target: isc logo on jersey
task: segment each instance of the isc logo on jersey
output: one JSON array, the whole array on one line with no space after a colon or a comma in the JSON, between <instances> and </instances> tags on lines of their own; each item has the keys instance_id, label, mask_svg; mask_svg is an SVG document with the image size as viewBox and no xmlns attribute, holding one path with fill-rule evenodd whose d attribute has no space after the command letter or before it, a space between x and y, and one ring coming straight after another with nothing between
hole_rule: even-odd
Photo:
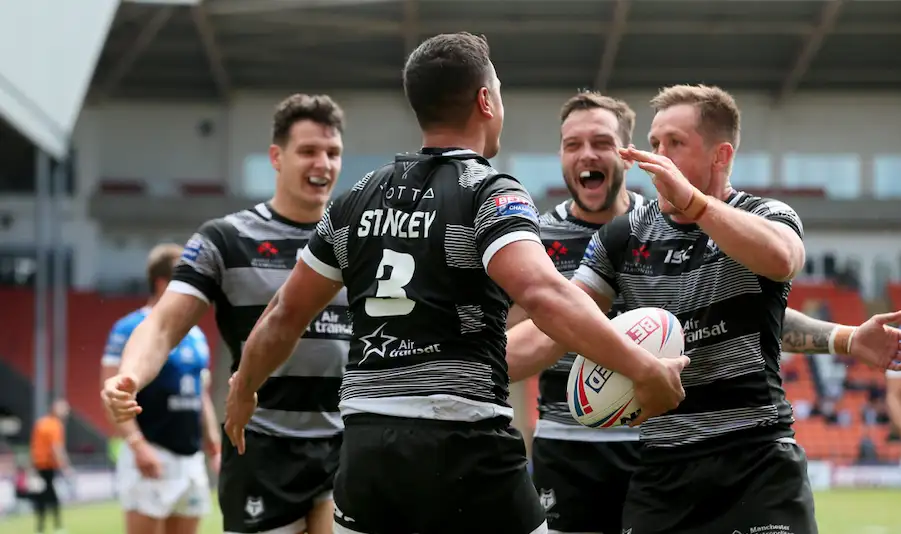
<instances>
[{"instance_id":1,"label":"isc logo on jersey","mask_svg":"<svg viewBox=\"0 0 901 534\"><path fill-rule=\"evenodd\" d=\"M503 195L494 199L498 217L515 216L521 216L530 219L537 220L538 217L536 209L532 206L530 201L522 196L514 195Z\"/></svg>"},{"instance_id":2,"label":"isc logo on jersey","mask_svg":"<svg viewBox=\"0 0 901 534\"><path fill-rule=\"evenodd\" d=\"M635 419L640 413L640 406L634 396L632 382L624 376L601 367L579 355L574 361L567 383L567 398L570 411L575 420L585 426L595 428L608 428L626 425ZM675 357L684 353L684 339L681 325L674 315L660 308L639 308L621 314L611 320L612 326L657 357Z\"/></svg>"}]
</instances>

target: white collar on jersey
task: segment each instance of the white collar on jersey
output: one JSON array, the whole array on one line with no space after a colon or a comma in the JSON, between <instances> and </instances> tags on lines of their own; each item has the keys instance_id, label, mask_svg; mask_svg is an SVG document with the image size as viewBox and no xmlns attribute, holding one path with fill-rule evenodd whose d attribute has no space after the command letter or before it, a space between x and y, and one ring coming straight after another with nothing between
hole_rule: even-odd
<instances>
[{"instance_id":1,"label":"white collar on jersey","mask_svg":"<svg viewBox=\"0 0 901 534\"><path fill-rule=\"evenodd\" d=\"M477 153L470 149L461 149L459 150L453 150L440 154L443 156L451 156L471 154L478 155Z\"/></svg>"}]
</instances>

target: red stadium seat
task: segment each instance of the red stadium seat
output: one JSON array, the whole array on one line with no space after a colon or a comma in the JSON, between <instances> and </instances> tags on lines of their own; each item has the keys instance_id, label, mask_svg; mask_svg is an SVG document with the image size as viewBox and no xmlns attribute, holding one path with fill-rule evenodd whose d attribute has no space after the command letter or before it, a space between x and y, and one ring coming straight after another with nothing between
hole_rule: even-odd
<instances>
[{"instance_id":1,"label":"red stadium seat","mask_svg":"<svg viewBox=\"0 0 901 534\"><path fill-rule=\"evenodd\" d=\"M111 432L98 399L100 372L100 361L109 331L116 320L144 304L147 299L140 297L112 297L99 294L70 291L68 297L67 352L67 364L66 391L72 409L86 421L108 436ZM4 326L0 331L0 359L27 378L33 381L34 295L31 290L11 289L0 289L0 320ZM205 315L200 324L209 341L212 356L211 365L215 362L219 341L212 311Z\"/></svg>"}]
</instances>

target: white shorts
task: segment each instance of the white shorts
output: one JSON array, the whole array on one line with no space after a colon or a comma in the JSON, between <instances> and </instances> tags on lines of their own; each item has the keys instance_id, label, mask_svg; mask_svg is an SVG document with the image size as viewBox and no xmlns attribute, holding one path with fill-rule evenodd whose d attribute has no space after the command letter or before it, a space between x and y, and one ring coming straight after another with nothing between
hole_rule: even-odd
<instances>
[{"instance_id":1,"label":"white shorts","mask_svg":"<svg viewBox=\"0 0 901 534\"><path fill-rule=\"evenodd\" d=\"M116 479L120 502L126 511L134 511L146 516L161 519L172 516L201 517L209 513L211 508L211 490L203 453L199 452L191 456L180 456L152 444L162 464L162 473L159 479L145 478L136 467L134 455L130 447L123 446L118 457Z\"/></svg>"}]
</instances>

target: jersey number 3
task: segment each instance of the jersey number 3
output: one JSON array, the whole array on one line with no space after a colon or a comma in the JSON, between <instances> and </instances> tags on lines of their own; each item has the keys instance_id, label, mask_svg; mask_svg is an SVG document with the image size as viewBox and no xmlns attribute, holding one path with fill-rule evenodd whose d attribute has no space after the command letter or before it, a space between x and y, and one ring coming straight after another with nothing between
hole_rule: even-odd
<instances>
[{"instance_id":1,"label":"jersey number 3","mask_svg":"<svg viewBox=\"0 0 901 534\"><path fill-rule=\"evenodd\" d=\"M404 288L412 280L415 269L415 261L412 255L385 249L383 255L376 272L377 288L375 297L366 299L364 307L366 313L373 317L382 317L406 315L412 311L415 305L414 301L408 298Z\"/></svg>"}]
</instances>

